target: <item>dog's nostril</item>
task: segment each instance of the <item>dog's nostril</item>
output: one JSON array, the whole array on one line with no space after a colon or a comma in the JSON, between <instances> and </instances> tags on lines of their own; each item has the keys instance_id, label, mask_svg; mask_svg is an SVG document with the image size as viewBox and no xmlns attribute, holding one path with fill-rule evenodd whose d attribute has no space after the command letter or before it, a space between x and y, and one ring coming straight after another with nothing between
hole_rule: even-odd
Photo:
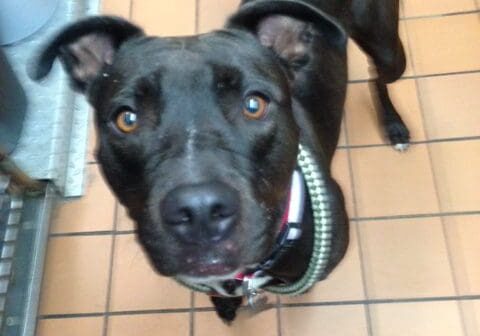
<instances>
[{"instance_id":1,"label":"dog's nostril","mask_svg":"<svg viewBox=\"0 0 480 336\"><path fill-rule=\"evenodd\" d=\"M170 204L166 204L168 205L162 207L162 213L164 213L163 219L170 225L175 225L188 224L192 221L193 215L190 209L186 208L175 208L175 206Z\"/></svg>"},{"instance_id":2,"label":"dog's nostril","mask_svg":"<svg viewBox=\"0 0 480 336\"><path fill-rule=\"evenodd\" d=\"M180 212L180 217L178 223L181 224L187 224L191 222L193 216L192 215L191 211L188 209L181 209Z\"/></svg>"},{"instance_id":3,"label":"dog's nostril","mask_svg":"<svg viewBox=\"0 0 480 336\"><path fill-rule=\"evenodd\" d=\"M226 237L232 230L237 219L239 199L237 192L223 183L214 182L202 184L181 186L169 192L161 204L161 215L163 220L167 225L169 229L181 239L190 243L205 239L212 241L219 241Z\"/></svg>"},{"instance_id":4,"label":"dog's nostril","mask_svg":"<svg viewBox=\"0 0 480 336\"><path fill-rule=\"evenodd\" d=\"M214 204L212 208L210 214L211 218L214 219L218 219L232 217L230 216L234 215L235 211L234 209L228 209L225 205L221 204Z\"/></svg>"},{"instance_id":5,"label":"dog's nostril","mask_svg":"<svg viewBox=\"0 0 480 336\"><path fill-rule=\"evenodd\" d=\"M220 218L222 217L221 206L217 204L212 209L210 214L211 218L216 219Z\"/></svg>"}]
</instances>

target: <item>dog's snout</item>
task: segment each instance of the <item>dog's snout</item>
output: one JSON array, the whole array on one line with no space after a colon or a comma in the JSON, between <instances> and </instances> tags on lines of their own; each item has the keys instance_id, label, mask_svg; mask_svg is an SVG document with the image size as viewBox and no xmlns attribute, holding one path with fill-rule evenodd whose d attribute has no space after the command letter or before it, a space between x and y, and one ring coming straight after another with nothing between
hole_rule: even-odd
<instances>
[{"instance_id":1,"label":"dog's snout","mask_svg":"<svg viewBox=\"0 0 480 336\"><path fill-rule=\"evenodd\" d=\"M234 226L237 220L239 207L239 197L237 191L222 183L214 182L216 183L209 183L181 186L176 188L168 193L161 204L161 211L162 219L169 229L173 231L180 240L189 243L198 243L202 241L216 242L228 237Z\"/></svg>"}]
</instances>

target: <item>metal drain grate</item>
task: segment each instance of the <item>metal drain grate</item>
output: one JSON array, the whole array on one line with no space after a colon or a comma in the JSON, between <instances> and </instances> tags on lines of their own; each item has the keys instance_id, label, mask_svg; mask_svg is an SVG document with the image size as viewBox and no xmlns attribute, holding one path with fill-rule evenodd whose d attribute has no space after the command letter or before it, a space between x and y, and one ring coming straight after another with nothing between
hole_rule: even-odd
<instances>
[{"instance_id":1,"label":"metal drain grate","mask_svg":"<svg viewBox=\"0 0 480 336\"><path fill-rule=\"evenodd\" d=\"M55 188L50 184L46 184L43 191L23 193L16 183L4 174L0 173L0 336L33 336L35 332L39 297L48 232L50 214L55 196Z\"/></svg>"},{"instance_id":2,"label":"metal drain grate","mask_svg":"<svg viewBox=\"0 0 480 336\"><path fill-rule=\"evenodd\" d=\"M12 268L16 242L18 237L23 202L21 198L16 196L10 196L7 192L10 178L0 174L0 330L2 330L5 322L5 310L6 298L10 281L13 275L13 268Z\"/></svg>"}]
</instances>

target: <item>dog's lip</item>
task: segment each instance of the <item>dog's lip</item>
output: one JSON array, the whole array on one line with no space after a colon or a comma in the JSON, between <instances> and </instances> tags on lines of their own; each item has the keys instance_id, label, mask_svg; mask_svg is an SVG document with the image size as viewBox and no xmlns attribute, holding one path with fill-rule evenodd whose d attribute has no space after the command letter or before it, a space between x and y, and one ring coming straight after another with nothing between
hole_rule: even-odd
<instances>
[{"instance_id":1,"label":"dog's lip","mask_svg":"<svg viewBox=\"0 0 480 336\"><path fill-rule=\"evenodd\" d=\"M195 269L190 272L189 271L189 275L204 276L216 276L225 275L230 273L236 268L234 267L223 264L213 264L207 265L209 264L205 265L198 265Z\"/></svg>"},{"instance_id":2,"label":"dog's lip","mask_svg":"<svg viewBox=\"0 0 480 336\"><path fill-rule=\"evenodd\" d=\"M225 260L217 258L218 259L202 260L198 260L195 258L191 257L186 259L186 263L188 266L188 270L182 274L189 276L199 277L212 276L219 276L228 274L234 271L238 267Z\"/></svg>"},{"instance_id":3,"label":"dog's lip","mask_svg":"<svg viewBox=\"0 0 480 336\"><path fill-rule=\"evenodd\" d=\"M182 273L192 276L207 276L211 275L213 276L224 275L231 272L238 267L235 261L238 257L238 245L232 241L228 240L218 244L213 248L212 248L200 254L198 250L191 250L184 256L185 264L187 271Z\"/></svg>"}]
</instances>

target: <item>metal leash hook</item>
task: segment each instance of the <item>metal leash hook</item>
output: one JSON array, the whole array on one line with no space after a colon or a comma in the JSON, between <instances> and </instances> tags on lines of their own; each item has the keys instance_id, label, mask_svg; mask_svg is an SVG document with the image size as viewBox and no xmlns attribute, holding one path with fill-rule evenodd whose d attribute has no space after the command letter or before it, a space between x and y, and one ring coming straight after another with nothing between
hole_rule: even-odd
<instances>
[{"instance_id":1,"label":"metal leash hook","mask_svg":"<svg viewBox=\"0 0 480 336\"><path fill-rule=\"evenodd\" d=\"M248 306L255 312L260 312L269 308L267 295L262 291L260 291L255 287L253 278L245 278L243 281L243 290L244 294L247 298Z\"/></svg>"}]
</instances>

